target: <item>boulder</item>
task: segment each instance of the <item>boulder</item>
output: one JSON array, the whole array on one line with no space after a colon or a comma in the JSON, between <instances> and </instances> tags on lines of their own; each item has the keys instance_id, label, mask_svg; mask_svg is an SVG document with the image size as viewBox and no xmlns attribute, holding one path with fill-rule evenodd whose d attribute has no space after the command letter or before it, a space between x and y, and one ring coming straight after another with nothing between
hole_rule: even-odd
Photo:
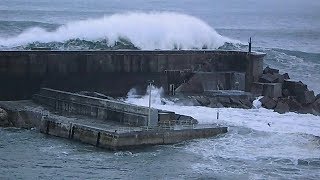
<instances>
[{"instance_id":1,"label":"boulder","mask_svg":"<svg viewBox=\"0 0 320 180\"><path fill-rule=\"evenodd\" d=\"M265 96L259 100L262 104L262 106L268 109L272 109L276 107L277 103L275 100L276 99L271 98L267 96Z\"/></svg>"},{"instance_id":2,"label":"boulder","mask_svg":"<svg viewBox=\"0 0 320 180\"><path fill-rule=\"evenodd\" d=\"M294 112L298 112L299 111L302 109L302 106L295 98L291 98L287 100L287 103L289 106L290 111Z\"/></svg>"},{"instance_id":3,"label":"boulder","mask_svg":"<svg viewBox=\"0 0 320 180\"><path fill-rule=\"evenodd\" d=\"M217 102L219 103L213 103L211 102L208 106L208 107L213 108L223 108L224 107L221 103Z\"/></svg>"},{"instance_id":4,"label":"boulder","mask_svg":"<svg viewBox=\"0 0 320 180\"><path fill-rule=\"evenodd\" d=\"M280 100L277 104L274 110L274 111L279 113L282 114L283 114L290 111L289 105L287 104L288 103L282 100Z\"/></svg>"},{"instance_id":5,"label":"boulder","mask_svg":"<svg viewBox=\"0 0 320 180\"><path fill-rule=\"evenodd\" d=\"M314 96L314 91L307 91L309 90L305 91L301 93L300 92L297 96L298 103L299 102L303 104L309 104L313 103L316 99L315 94Z\"/></svg>"},{"instance_id":6,"label":"boulder","mask_svg":"<svg viewBox=\"0 0 320 180\"><path fill-rule=\"evenodd\" d=\"M180 99L176 101L175 100L175 104L186 106L201 106L201 104L194 98L182 98L184 99Z\"/></svg>"},{"instance_id":7,"label":"boulder","mask_svg":"<svg viewBox=\"0 0 320 180\"><path fill-rule=\"evenodd\" d=\"M269 74L264 74L259 78L259 82L266 83L274 83L278 82L278 78L280 78L276 75L275 75L268 73Z\"/></svg>"},{"instance_id":8,"label":"boulder","mask_svg":"<svg viewBox=\"0 0 320 180\"><path fill-rule=\"evenodd\" d=\"M230 107L238 108L249 109L253 107L251 106L253 106L251 101L247 99L243 99L235 97L230 97Z\"/></svg>"},{"instance_id":9,"label":"boulder","mask_svg":"<svg viewBox=\"0 0 320 180\"><path fill-rule=\"evenodd\" d=\"M283 89L282 91L282 95L283 97L287 97L290 96L290 93L288 89Z\"/></svg>"},{"instance_id":10,"label":"boulder","mask_svg":"<svg viewBox=\"0 0 320 180\"><path fill-rule=\"evenodd\" d=\"M247 109L249 109L253 107L253 103L251 102L254 102L248 99L240 99L240 102L247 107L249 108Z\"/></svg>"},{"instance_id":11,"label":"boulder","mask_svg":"<svg viewBox=\"0 0 320 180\"><path fill-rule=\"evenodd\" d=\"M320 99L320 94L318 94L315 98L316 100Z\"/></svg>"},{"instance_id":12,"label":"boulder","mask_svg":"<svg viewBox=\"0 0 320 180\"><path fill-rule=\"evenodd\" d=\"M230 107L236 108L240 108L249 109L249 107L245 105L241 102L239 98L235 97L230 97L230 103L231 101Z\"/></svg>"},{"instance_id":13,"label":"boulder","mask_svg":"<svg viewBox=\"0 0 320 180\"><path fill-rule=\"evenodd\" d=\"M218 104L218 98L216 97L211 97L210 99L209 97L210 103L216 104L217 102Z\"/></svg>"},{"instance_id":14,"label":"boulder","mask_svg":"<svg viewBox=\"0 0 320 180\"><path fill-rule=\"evenodd\" d=\"M219 103L220 103L224 106L228 107L231 103L231 102L229 97L220 97L217 99Z\"/></svg>"},{"instance_id":15,"label":"boulder","mask_svg":"<svg viewBox=\"0 0 320 180\"><path fill-rule=\"evenodd\" d=\"M210 105L209 103L208 107L215 108L223 108L224 106L219 102L217 97L212 97L214 98L210 98Z\"/></svg>"},{"instance_id":16,"label":"boulder","mask_svg":"<svg viewBox=\"0 0 320 180\"><path fill-rule=\"evenodd\" d=\"M285 80L291 79L290 78L290 77L288 73L285 73L282 75Z\"/></svg>"},{"instance_id":17,"label":"boulder","mask_svg":"<svg viewBox=\"0 0 320 180\"><path fill-rule=\"evenodd\" d=\"M283 87L283 89L288 89L290 93L291 96L296 96L308 90L307 85L304 84L300 81L298 82L290 80L284 80Z\"/></svg>"},{"instance_id":18,"label":"boulder","mask_svg":"<svg viewBox=\"0 0 320 180\"><path fill-rule=\"evenodd\" d=\"M314 110L320 113L320 99L317 99L312 105Z\"/></svg>"},{"instance_id":19,"label":"boulder","mask_svg":"<svg viewBox=\"0 0 320 180\"><path fill-rule=\"evenodd\" d=\"M311 114L318 115L319 113L314 109L313 105L309 104L307 105L302 106L302 107L298 112L298 113L305 114Z\"/></svg>"},{"instance_id":20,"label":"boulder","mask_svg":"<svg viewBox=\"0 0 320 180\"><path fill-rule=\"evenodd\" d=\"M204 91L204 90L201 84L199 83L192 83L188 82L186 83L182 83L176 90L176 92L187 93L203 93Z\"/></svg>"},{"instance_id":21,"label":"boulder","mask_svg":"<svg viewBox=\"0 0 320 180\"><path fill-rule=\"evenodd\" d=\"M202 96L199 96L195 97L195 98L201 106L207 106L211 103L210 102L209 98L207 98Z\"/></svg>"},{"instance_id":22,"label":"boulder","mask_svg":"<svg viewBox=\"0 0 320 180\"><path fill-rule=\"evenodd\" d=\"M267 73L272 74L276 74L280 72L278 71L280 70L271 68L268 66L263 70L263 74L269 74Z\"/></svg>"},{"instance_id":23,"label":"boulder","mask_svg":"<svg viewBox=\"0 0 320 180\"><path fill-rule=\"evenodd\" d=\"M8 126L9 125L8 114L5 110L0 108L0 127Z\"/></svg>"},{"instance_id":24,"label":"boulder","mask_svg":"<svg viewBox=\"0 0 320 180\"><path fill-rule=\"evenodd\" d=\"M285 79L284 78L282 75L279 74L275 76L279 77L278 78L277 83L283 83Z\"/></svg>"},{"instance_id":25,"label":"boulder","mask_svg":"<svg viewBox=\"0 0 320 180\"><path fill-rule=\"evenodd\" d=\"M258 100L263 104L270 100L271 98L267 96L265 96L260 99Z\"/></svg>"}]
</instances>

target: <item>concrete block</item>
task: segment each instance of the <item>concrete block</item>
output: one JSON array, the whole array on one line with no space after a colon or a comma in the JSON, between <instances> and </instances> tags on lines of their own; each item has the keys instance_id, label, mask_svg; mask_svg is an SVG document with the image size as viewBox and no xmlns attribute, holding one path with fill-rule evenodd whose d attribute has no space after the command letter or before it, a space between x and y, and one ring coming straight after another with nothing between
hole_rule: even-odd
<instances>
[{"instance_id":1,"label":"concrete block","mask_svg":"<svg viewBox=\"0 0 320 180\"><path fill-rule=\"evenodd\" d=\"M282 84L280 83L260 83L256 82L252 84L252 88L251 90L253 94L258 95L268 96L273 98L276 97L281 97L282 95Z\"/></svg>"},{"instance_id":2,"label":"concrete block","mask_svg":"<svg viewBox=\"0 0 320 180\"><path fill-rule=\"evenodd\" d=\"M263 93L264 96L275 97L281 97L282 95L282 84L280 83L266 83L268 84L264 84Z\"/></svg>"}]
</instances>

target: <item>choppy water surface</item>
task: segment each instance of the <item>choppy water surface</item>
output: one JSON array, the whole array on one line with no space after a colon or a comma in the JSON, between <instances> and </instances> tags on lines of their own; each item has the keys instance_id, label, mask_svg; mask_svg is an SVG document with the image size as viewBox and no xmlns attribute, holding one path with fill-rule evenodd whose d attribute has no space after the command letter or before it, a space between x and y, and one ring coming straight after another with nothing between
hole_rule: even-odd
<instances>
[{"instance_id":1,"label":"choppy water surface","mask_svg":"<svg viewBox=\"0 0 320 180\"><path fill-rule=\"evenodd\" d=\"M265 65L278 68L283 72L288 72L293 79L301 80L317 93L320 93L320 1L308 0L248 0L242 1L232 0L224 1L200 0L196 1L186 0L155 0L151 1L133 0L128 2L109 0L74 1L58 0L53 1L45 0L0 0L0 49L9 50L29 49L33 47L44 46L62 50L138 48L139 49L200 49L204 48L246 50L247 39L253 36L254 50L266 52ZM110 178L133 179L205 179L209 178L224 179L320 179L320 118L312 115L300 115L293 113L281 115L262 108L248 110L225 108L220 110L220 121L215 120L217 109L198 107L179 106L169 102L165 105L161 104L160 89L154 89L154 99L153 106L192 116L202 123L216 122L230 127L228 133L218 137L191 141L175 145L150 147L138 150L119 152L109 152L86 145L57 138L47 137L34 130L0 129L0 179L59 179L63 177L69 179L105 179ZM147 97L136 98L128 97L127 101L134 104L147 105ZM266 123L271 123L270 128Z\"/></svg>"}]
</instances>

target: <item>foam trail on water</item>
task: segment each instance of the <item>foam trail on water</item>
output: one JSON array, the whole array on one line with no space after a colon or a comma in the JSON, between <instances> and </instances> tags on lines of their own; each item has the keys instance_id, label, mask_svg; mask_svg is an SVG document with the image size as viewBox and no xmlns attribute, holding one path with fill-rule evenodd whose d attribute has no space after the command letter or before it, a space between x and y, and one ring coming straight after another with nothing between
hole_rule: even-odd
<instances>
[{"instance_id":1,"label":"foam trail on water","mask_svg":"<svg viewBox=\"0 0 320 180\"><path fill-rule=\"evenodd\" d=\"M297 114L292 112L284 114L279 114L267 109L261 107L259 102L254 102L256 108L252 109L222 108L219 109L220 113L219 120L216 120L217 108L212 108L197 106L183 106L177 105L172 102L163 103L165 100L161 96L162 89L152 88L152 98L152 107L164 110L173 111L180 114L187 115L191 116L198 120L200 124L217 123L223 124L229 126L236 126L245 127L260 131L282 133L289 133L308 134L318 136L320 136L320 128L319 117L309 114ZM126 102L138 105L148 106L148 95L140 97L134 96L132 94L127 97ZM268 123L271 125L270 127Z\"/></svg>"},{"instance_id":2,"label":"foam trail on water","mask_svg":"<svg viewBox=\"0 0 320 180\"><path fill-rule=\"evenodd\" d=\"M211 49L217 48L223 45L225 42L238 43L238 41L232 40L226 37L220 35L211 27L203 21L195 17L183 14L168 12L160 12L140 13L136 12L134 13L116 14L109 16L105 16L98 19L93 19L71 22L61 26L54 31L50 32L38 27L35 27L27 30L15 37L5 38L0 38L0 46L13 47L23 45L34 42L40 42L44 43L55 42L63 42L72 39L95 40L100 40L107 39L111 46L120 38L125 38L129 40L137 47L143 49L172 49L176 48L181 49L189 49L196 48L200 49L204 47Z\"/></svg>"}]
</instances>

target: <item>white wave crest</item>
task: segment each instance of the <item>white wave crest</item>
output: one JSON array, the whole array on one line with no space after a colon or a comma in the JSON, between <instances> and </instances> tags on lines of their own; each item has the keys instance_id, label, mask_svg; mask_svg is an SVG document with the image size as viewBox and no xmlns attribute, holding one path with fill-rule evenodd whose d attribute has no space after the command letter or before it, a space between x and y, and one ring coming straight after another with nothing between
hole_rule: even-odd
<instances>
[{"instance_id":1,"label":"white wave crest","mask_svg":"<svg viewBox=\"0 0 320 180\"><path fill-rule=\"evenodd\" d=\"M143 13L134 12L130 13L109 15L98 19L93 19L71 22L61 26L54 31L50 32L38 27L35 27L27 30L17 36L8 38L0 38L0 46L12 47L26 44L34 42L41 42L45 43L54 42L63 42L71 39L94 40L100 40L107 39L111 46L120 38L125 38L129 40L137 47L143 49L172 49L176 48L181 49L190 49L197 48L199 49L205 47L210 49L214 49L222 46L225 42L238 43L238 41L219 35L213 28L203 21L195 17L183 14L168 12L157 12Z\"/></svg>"}]
</instances>

